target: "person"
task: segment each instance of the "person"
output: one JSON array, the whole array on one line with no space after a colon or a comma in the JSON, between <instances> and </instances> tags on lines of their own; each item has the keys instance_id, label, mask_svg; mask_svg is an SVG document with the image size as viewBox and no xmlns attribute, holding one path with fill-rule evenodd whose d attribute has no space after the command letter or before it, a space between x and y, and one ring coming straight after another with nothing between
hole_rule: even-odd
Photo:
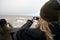
<instances>
[{"instance_id":1,"label":"person","mask_svg":"<svg viewBox=\"0 0 60 40\"><path fill-rule=\"evenodd\" d=\"M16 35L17 39L18 40L60 40L60 4L56 1L58 0L52 0L48 1L41 9L40 14L40 19L36 26L38 27L34 28L30 28L30 27L33 23L33 21L29 20L20 28Z\"/></svg>"},{"instance_id":2,"label":"person","mask_svg":"<svg viewBox=\"0 0 60 40\"><path fill-rule=\"evenodd\" d=\"M5 20L7 19L0 19L0 40L12 40L12 38L10 34L13 29L12 25ZM8 25L10 26L7 26Z\"/></svg>"}]
</instances>

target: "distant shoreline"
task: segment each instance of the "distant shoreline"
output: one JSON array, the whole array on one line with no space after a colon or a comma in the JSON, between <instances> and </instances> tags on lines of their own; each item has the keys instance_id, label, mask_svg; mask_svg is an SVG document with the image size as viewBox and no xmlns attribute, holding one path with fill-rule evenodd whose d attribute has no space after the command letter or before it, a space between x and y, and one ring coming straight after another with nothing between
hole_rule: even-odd
<instances>
[{"instance_id":1,"label":"distant shoreline","mask_svg":"<svg viewBox=\"0 0 60 40\"><path fill-rule=\"evenodd\" d=\"M21 17L19 16L24 17L33 17L35 16L31 16L21 15L0 15L1 16L16 16Z\"/></svg>"}]
</instances>

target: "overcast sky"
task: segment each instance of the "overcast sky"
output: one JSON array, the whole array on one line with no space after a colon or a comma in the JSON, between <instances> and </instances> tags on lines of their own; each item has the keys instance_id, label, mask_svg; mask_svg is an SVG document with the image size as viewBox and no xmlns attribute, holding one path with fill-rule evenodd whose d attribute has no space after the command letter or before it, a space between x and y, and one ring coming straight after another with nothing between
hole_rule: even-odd
<instances>
[{"instance_id":1,"label":"overcast sky","mask_svg":"<svg viewBox=\"0 0 60 40\"><path fill-rule=\"evenodd\" d=\"M39 12L41 8L48 0L0 0L0 15L25 15L32 16L30 15L34 16L35 14L35 16L39 15Z\"/></svg>"}]
</instances>

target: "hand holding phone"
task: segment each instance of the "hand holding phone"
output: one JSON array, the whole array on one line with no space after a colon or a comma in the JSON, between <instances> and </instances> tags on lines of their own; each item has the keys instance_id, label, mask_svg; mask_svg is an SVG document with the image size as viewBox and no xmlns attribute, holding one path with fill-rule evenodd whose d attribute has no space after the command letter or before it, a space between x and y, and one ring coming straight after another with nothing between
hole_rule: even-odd
<instances>
[{"instance_id":1,"label":"hand holding phone","mask_svg":"<svg viewBox=\"0 0 60 40\"><path fill-rule=\"evenodd\" d=\"M39 17L33 17L34 20L39 20Z\"/></svg>"}]
</instances>

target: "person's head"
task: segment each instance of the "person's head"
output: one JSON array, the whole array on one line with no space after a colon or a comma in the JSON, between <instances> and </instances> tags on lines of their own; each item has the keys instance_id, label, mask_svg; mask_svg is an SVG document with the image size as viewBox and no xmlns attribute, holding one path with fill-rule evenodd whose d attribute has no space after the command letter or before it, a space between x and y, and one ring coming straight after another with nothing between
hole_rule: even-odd
<instances>
[{"instance_id":1,"label":"person's head","mask_svg":"<svg viewBox=\"0 0 60 40\"><path fill-rule=\"evenodd\" d=\"M7 23L8 22L4 19L0 19L0 26L2 27L6 25Z\"/></svg>"},{"instance_id":2,"label":"person's head","mask_svg":"<svg viewBox=\"0 0 60 40\"><path fill-rule=\"evenodd\" d=\"M60 9L58 4L54 4L50 3L50 5L48 2L47 4L43 6L40 12L40 17L46 21L50 22L53 21L58 21L59 19L59 11Z\"/></svg>"},{"instance_id":3,"label":"person's head","mask_svg":"<svg viewBox=\"0 0 60 40\"><path fill-rule=\"evenodd\" d=\"M58 4L57 3L55 4L54 2L54 6L51 2L47 2L41 9L40 14L40 22L37 24L38 28L39 26L41 30L44 31L46 36L47 40L53 40L52 32L51 31L49 27L49 22L56 21L56 22L59 21L59 15L60 17L59 9L60 9Z\"/></svg>"},{"instance_id":4,"label":"person's head","mask_svg":"<svg viewBox=\"0 0 60 40\"><path fill-rule=\"evenodd\" d=\"M56 2L60 4L60 0L48 0L52 2Z\"/></svg>"}]
</instances>

